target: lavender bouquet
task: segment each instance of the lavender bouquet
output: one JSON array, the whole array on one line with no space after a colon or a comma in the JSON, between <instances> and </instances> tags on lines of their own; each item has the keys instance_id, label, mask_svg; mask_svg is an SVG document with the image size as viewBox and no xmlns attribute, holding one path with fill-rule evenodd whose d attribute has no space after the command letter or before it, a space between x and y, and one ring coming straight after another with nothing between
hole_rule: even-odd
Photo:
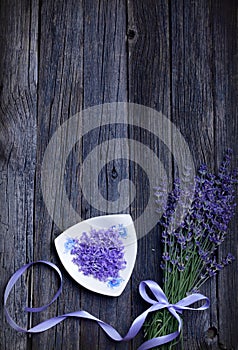
<instances>
[{"instance_id":1,"label":"lavender bouquet","mask_svg":"<svg viewBox=\"0 0 238 350\"><path fill-rule=\"evenodd\" d=\"M179 180L174 181L173 188L168 197L160 223L163 229L162 235L163 249L161 268L163 271L163 289L170 303L176 303L190 293L197 292L204 283L233 261L234 257L230 253L220 261L217 260L217 249L224 240L227 234L228 225L234 214L235 208L235 185L237 182L237 171L230 171L229 168L231 157L231 150L228 150L220 167L217 175L211 174L208 170L206 165L201 165L195 178L195 186L192 193L187 192L185 193L181 190ZM177 327L176 321L172 315L166 309L156 312L153 317L145 327L146 338L150 339L168 334L175 331ZM174 224L175 222L176 208L179 204L186 213L178 227ZM166 195L165 191L162 186L156 189L157 204L161 205ZM163 345L160 349L170 349L175 345L176 341ZM186 207L187 199L193 195L192 201L189 207Z\"/></svg>"}]
</instances>

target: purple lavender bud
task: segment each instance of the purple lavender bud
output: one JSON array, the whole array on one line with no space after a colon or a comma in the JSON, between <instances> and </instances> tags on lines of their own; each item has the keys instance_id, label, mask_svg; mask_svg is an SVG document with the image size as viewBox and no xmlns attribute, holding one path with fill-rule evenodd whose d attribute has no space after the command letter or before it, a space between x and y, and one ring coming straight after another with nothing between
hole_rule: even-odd
<instances>
[{"instance_id":1,"label":"purple lavender bud","mask_svg":"<svg viewBox=\"0 0 238 350\"><path fill-rule=\"evenodd\" d=\"M162 233L162 238L168 238L168 233L165 229Z\"/></svg>"},{"instance_id":2,"label":"purple lavender bud","mask_svg":"<svg viewBox=\"0 0 238 350\"><path fill-rule=\"evenodd\" d=\"M168 246L170 246L170 247L174 246L174 242L170 240L167 241Z\"/></svg>"},{"instance_id":3,"label":"purple lavender bud","mask_svg":"<svg viewBox=\"0 0 238 350\"><path fill-rule=\"evenodd\" d=\"M186 244L186 240L184 236L183 236L181 233L177 239L177 242L182 245L185 245Z\"/></svg>"},{"instance_id":4,"label":"purple lavender bud","mask_svg":"<svg viewBox=\"0 0 238 350\"><path fill-rule=\"evenodd\" d=\"M177 263L178 272L179 271L181 272L184 271L185 267L186 266L182 263Z\"/></svg>"},{"instance_id":5,"label":"purple lavender bud","mask_svg":"<svg viewBox=\"0 0 238 350\"><path fill-rule=\"evenodd\" d=\"M171 259L172 266L173 265L177 265L178 261L177 259Z\"/></svg>"},{"instance_id":6,"label":"purple lavender bud","mask_svg":"<svg viewBox=\"0 0 238 350\"><path fill-rule=\"evenodd\" d=\"M186 241L189 242L192 240L193 236L193 231L189 231L187 234Z\"/></svg>"},{"instance_id":7,"label":"purple lavender bud","mask_svg":"<svg viewBox=\"0 0 238 350\"><path fill-rule=\"evenodd\" d=\"M217 263L215 265L216 270L219 271L223 269L224 265L220 263L221 264Z\"/></svg>"},{"instance_id":8,"label":"purple lavender bud","mask_svg":"<svg viewBox=\"0 0 238 350\"><path fill-rule=\"evenodd\" d=\"M164 252L162 256L162 259L165 261L169 261L170 259L169 253L168 252Z\"/></svg>"},{"instance_id":9,"label":"purple lavender bud","mask_svg":"<svg viewBox=\"0 0 238 350\"><path fill-rule=\"evenodd\" d=\"M202 164L199 169L198 172L200 175L206 175L207 171L207 167L206 164Z\"/></svg>"},{"instance_id":10,"label":"purple lavender bud","mask_svg":"<svg viewBox=\"0 0 238 350\"><path fill-rule=\"evenodd\" d=\"M216 271L212 270L214 269L208 268L207 267L207 272L210 278L211 277L212 277L216 275Z\"/></svg>"},{"instance_id":11,"label":"purple lavender bud","mask_svg":"<svg viewBox=\"0 0 238 350\"><path fill-rule=\"evenodd\" d=\"M234 256L230 253L227 253L229 254L225 257L227 258L222 259L222 265L223 263L225 267L226 266L231 263L231 262L235 260Z\"/></svg>"}]
</instances>

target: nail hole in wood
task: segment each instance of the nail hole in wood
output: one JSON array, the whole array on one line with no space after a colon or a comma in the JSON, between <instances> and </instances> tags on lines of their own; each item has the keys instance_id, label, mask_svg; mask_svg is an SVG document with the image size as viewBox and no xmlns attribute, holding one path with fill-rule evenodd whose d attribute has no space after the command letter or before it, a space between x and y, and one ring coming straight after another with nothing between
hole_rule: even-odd
<instances>
[{"instance_id":1,"label":"nail hole in wood","mask_svg":"<svg viewBox=\"0 0 238 350\"><path fill-rule=\"evenodd\" d=\"M206 334L208 339L213 340L217 335L218 334L217 329L216 327L211 327L207 330Z\"/></svg>"},{"instance_id":2,"label":"nail hole in wood","mask_svg":"<svg viewBox=\"0 0 238 350\"><path fill-rule=\"evenodd\" d=\"M111 173L111 177L114 179L116 179L118 176L118 174L115 168L113 168Z\"/></svg>"},{"instance_id":3,"label":"nail hole in wood","mask_svg":"<svg viewBox=\"0 0 238 350\"><path fill-rule=\"evenodd\" d=\"M127 35L129 40L133 40L134 39L136 35L136 31L133 29L128 29Z\"/></svg>"}]
</instances>

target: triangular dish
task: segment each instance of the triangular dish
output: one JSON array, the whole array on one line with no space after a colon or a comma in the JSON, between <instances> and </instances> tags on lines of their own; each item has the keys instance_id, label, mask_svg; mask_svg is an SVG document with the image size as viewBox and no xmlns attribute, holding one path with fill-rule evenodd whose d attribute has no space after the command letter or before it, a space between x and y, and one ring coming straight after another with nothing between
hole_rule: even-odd
<instances>
[{"instance_id":1,"label":"triangular dish","mask_svg":"<svg viewBox=\"0 0 238 350\"><path fill-rule=\"evenodd\" d=\"M59 236L55 240L56 249L60 259L65 268L74 280L75 279L82 286L94 292L105 295L117 297L123 292L132 274L136 258L137 250L137 237L132 218L129 214L117 214L113 215L100 216L83 221L67 229ZM99 255L102 257L100 261ZM87 273L90 269L90 274Z\"/></svg>"}]
</instances>

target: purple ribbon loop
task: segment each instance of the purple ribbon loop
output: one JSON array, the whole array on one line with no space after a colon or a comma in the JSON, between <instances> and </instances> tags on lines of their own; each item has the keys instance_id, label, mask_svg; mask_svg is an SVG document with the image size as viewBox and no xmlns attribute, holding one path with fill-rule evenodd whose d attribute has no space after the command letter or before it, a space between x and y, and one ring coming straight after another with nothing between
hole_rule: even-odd
<instances>
[{"instance_id":1,"label":"purple ribbon loop","mask_svg":"<svg viewBox=\"0 0 238 350\"><path fill-rule=\"evenodd\" d=\"M49 329L63 321L69 317L85 318L97 322L98 324L110 338L118 342L131 340L136 336L142 327L148 314L152 312L167 308L171 314L175 317L178 322L178 328L175 332L162 336L154 338L144 342L137 350L146 350L169 342L175 339L180 334L182 327L182 320L179 315L185 310L194 310L198 311L207 309L210 304L209 299L200 293L194 293L184 298L175 304L170 304L166 296L163 291L156 282L149 280L140 282L139 289L141 297L151 305L151 306L134 320L128 332L124 338L111 326L87 312L82 310L69 313L54 317L43 322L27 330L17 325L11 317L6 306L9 295L16 282L27 269L33 265L40 263L45 264L53 268L58 273L60 280L60 287L50 302L43 306L36 308L25 307L25 311L30 312L39 312L44 310L58 298L62 290L62 274L57 266L50 262L40 260L25 265L15 272L10 279L7 284L4 295L4 307L6 318L11 327L20 332L27 333L39 333ZM188 306L200 300L206 301L203 305L197 308L192 308ZM155 298L154 300L148 295L146 290L147 288L151 291Z\"/></svg>"}]
</instances>

